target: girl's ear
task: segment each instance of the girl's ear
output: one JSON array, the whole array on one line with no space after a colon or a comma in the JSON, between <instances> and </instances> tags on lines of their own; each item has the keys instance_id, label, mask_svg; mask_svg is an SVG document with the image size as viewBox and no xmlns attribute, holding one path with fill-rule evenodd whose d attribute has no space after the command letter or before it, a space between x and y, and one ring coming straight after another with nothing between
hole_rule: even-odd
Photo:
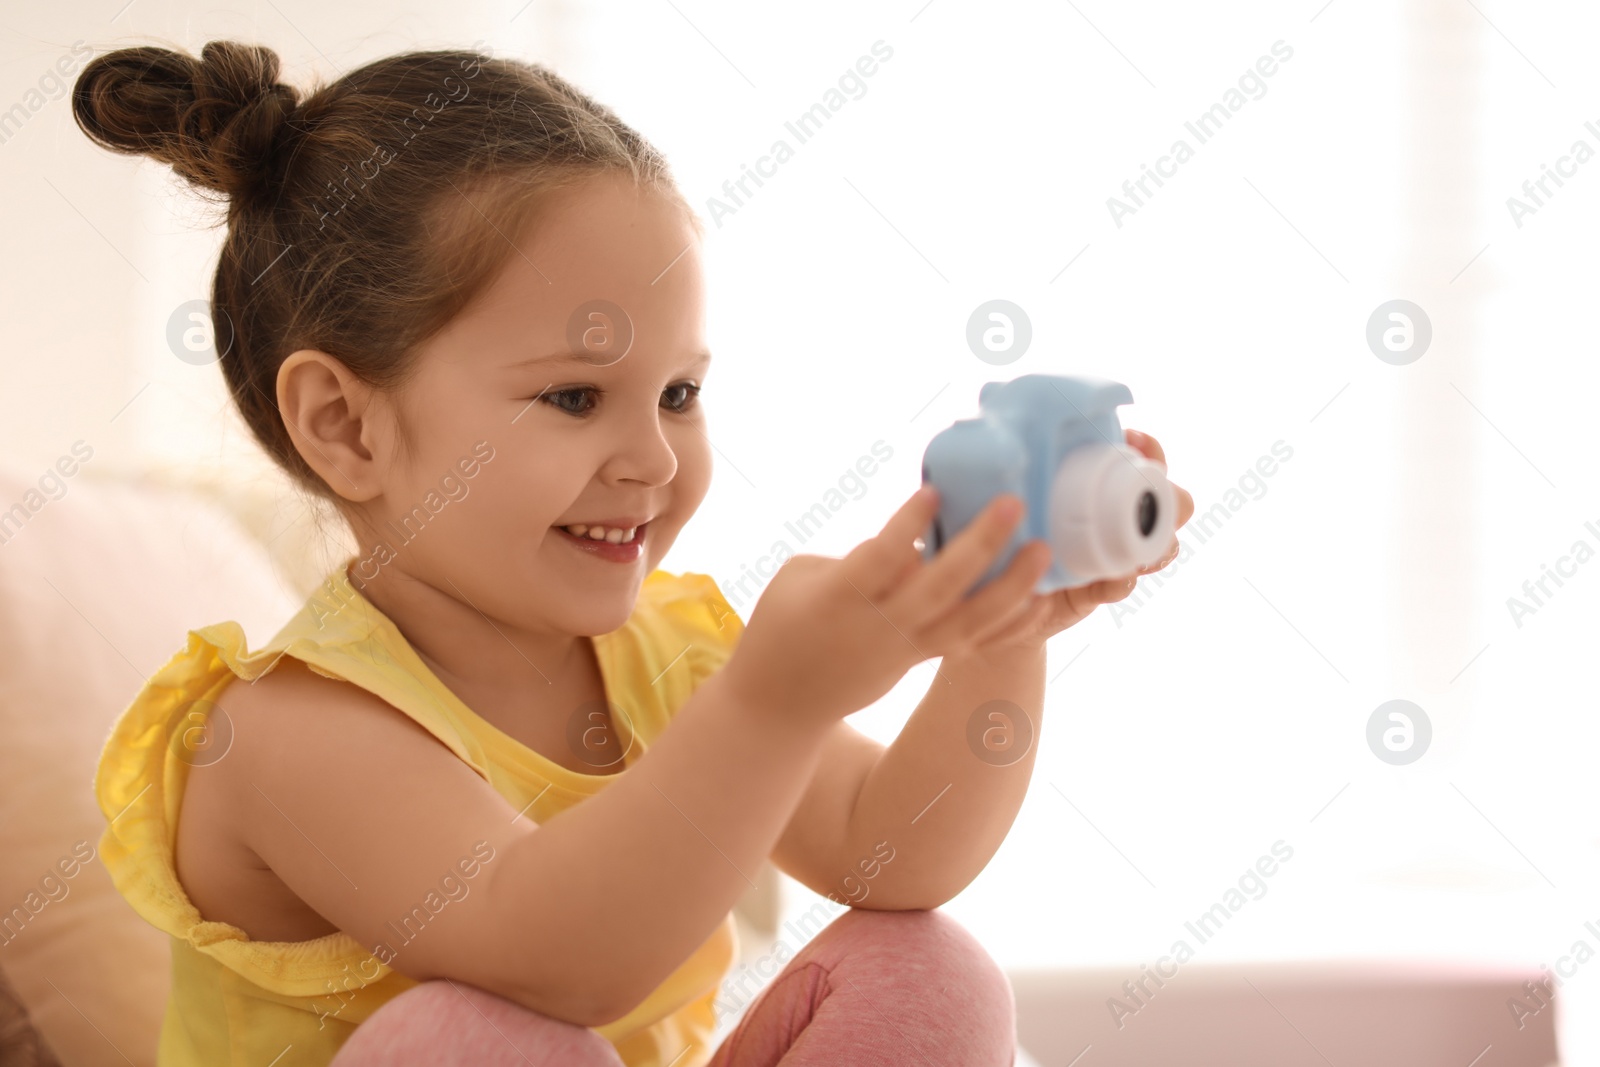
<instances>
[{"instance_id":1,"label":"girl's ear","mask_svg":"<svg viewBox=\"0 0 1600 1067\"><path fill-rule=\"evenodd\" d=\"M278 408L295 448L309 465L336 494L349 501L366 502L382 492L380 472L390 466L394 437L391 415L374 388L357 378L339 359L319 350L303 349L291 353L279 367L276 384Z\"/></svg>"}]
</instances>

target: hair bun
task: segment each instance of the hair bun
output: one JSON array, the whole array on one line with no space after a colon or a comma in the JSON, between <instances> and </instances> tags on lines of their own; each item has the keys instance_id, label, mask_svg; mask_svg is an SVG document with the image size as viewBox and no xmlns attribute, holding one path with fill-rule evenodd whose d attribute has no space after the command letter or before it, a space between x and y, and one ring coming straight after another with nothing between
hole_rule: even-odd
<instances>
[{"instance_id":1,"label":"hair bun","mask_svg":"<svg viewBox=\"0 0 1600 1067\"><path fill-rule=\"evenodd\" d=\"M199 57L163 48L143 46L116 50L94 58L85 67L74 86L72 106L76 122L92 140L117 152L148 155L166 162L192 184L240 199L270 187L275 171L276 150L300 98L295 88L278 82L279 58L272 49L228 41L213 41L205 44Z\"/></svg>"}]
</instances>

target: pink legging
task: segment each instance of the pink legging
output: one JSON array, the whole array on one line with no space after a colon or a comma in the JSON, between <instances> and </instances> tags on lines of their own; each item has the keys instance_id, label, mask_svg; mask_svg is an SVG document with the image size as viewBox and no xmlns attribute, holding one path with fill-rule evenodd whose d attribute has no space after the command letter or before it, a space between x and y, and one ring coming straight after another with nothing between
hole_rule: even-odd
<instances>
[{"instance_id":1,"label":"pink legging","mask_svg":"<svg viewBox=\"0 0 1600 1067\"><path fill-rule=\"evenodd\" d=\"M974 937L950 917L939 911L877 911L852 909L838 916L797 953L757 998L712 1057L710 1067L927 1065L933 1067L1011 1067L1015 1053L1015 1004L1008 979ZM356 1029L332 1062L332 1067L401 1067L468 1064L494 1067L623 1067L613 1045L590 1029L543 1016L480 989L457 982L432 979L390 1000Z\"/></svg>"}]
</instances>

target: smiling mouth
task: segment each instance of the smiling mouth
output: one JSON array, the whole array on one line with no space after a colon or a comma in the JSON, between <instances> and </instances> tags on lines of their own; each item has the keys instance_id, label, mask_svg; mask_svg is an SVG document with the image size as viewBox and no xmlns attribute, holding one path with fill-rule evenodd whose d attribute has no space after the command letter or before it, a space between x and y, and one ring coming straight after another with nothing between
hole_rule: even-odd
<instances>
[{"instance_id":1,"label":"smiling mouth","mask_svg":"<svg viewBox=\"0 0 1600 1067\"><path fill-rule=\"evenodd\" d=\"M642 534L647 523L643 523L636 526L627 528L608 527L596 525L578 524L553 527L576 538L596 541L602 541L613 544L632 544L642 540Z\"/></svg>"},{"instance_id":2,"label":"smiling mouth","mask_svg":"<svg viewBox=\"0 0 1600 1067\"><path fill-rule=\"evenodd\" d=\"M621 528L590 527L579 524L552 527L558 534L559 539L592 558L619 563L632 563L644 558L644 544L649 522L625 529ZM576 529L583 529L583 533L575 533Z\"/></svg>"}]
</instances>

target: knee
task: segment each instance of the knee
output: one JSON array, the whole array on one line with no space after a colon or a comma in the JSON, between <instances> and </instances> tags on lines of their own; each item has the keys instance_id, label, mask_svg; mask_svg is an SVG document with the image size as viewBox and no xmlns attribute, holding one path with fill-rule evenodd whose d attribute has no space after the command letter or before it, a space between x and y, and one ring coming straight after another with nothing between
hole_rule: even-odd
<instances>
[{"instance_id":1,"label":"knee","mask_svg":"<svg viewBox=\"0 0 1600 1067\"><path fill-rule=\"evenodd\" d=\"M522 1054L534 1052L562 1057L559 1062L599 1066L619 1063L612 1045L592 1030L536 1013L516 1003L464 982L428 979L389 1000L357 1027L331 1063L331 1067L375 1067L379 1065L499 1064L503 1055L517 1051L516 1062L522 1062Z\"/></svg>"},{"instance_id":2,"label":"knee","mask_svg":"<svg viewBox=\"0 0 1600 1067\"><path fill-rule=\"evenodd\" d=\"M861 928L856 934L865 934L867 926L881 930L886 939L898 945L912 967L931 967L961 991L963 996L987 1001L994 1010L1007 1015L1014 1014L1014 999L1009 979L976 937L954 918L942 910L872 911L856 909L842 919L854 917L853 923Z\"/></svg>"}]
</instances>

